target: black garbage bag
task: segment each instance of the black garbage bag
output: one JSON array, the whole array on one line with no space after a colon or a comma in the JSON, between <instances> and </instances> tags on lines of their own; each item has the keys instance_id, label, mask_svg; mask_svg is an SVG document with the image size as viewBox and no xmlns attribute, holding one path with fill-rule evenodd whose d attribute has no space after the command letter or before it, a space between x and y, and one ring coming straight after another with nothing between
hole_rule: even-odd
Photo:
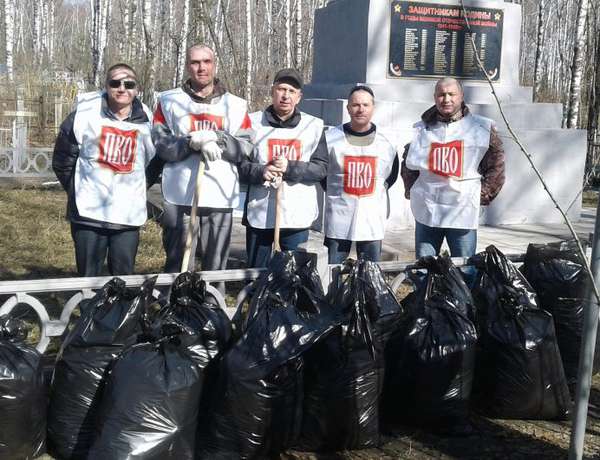
<instances>
[{"instance_id":1,"label":"black garbage bag","mask_svg":"<svg viewBox=\"0 0 600 460\"><path fill-rule=\"evenodd\" d=\"M177 277L172 286L169 302L159 313L156 323L160 326L171 319L186 326L197 335L197 354L192 347L190 351L196 355L199 365L204 368L229 346L232 334L231 321L222 309L210 301L210 296L207 296L206 284L198 273L184 272Z\"/></svg>"},{"instance_id":2,"label":"black garbage bag","mask_svg":"<svg viewBox=\"0 0 600 460\"><path fill-rule=\"evenodd\" d=\"M305 390L301 437L298 446L301 450L320 451L330 451L371 447L377 446L380 442L379 407L384 378L384 352L385 344L402 319L403 311L385 280L379 266L373 262L361 260L350 266L350 272L339 288L331 293L332 308L342 316L342 323L325 339L305 355Z\"/></svg>"},{"instance_id":3,"label":"black garbage bag","mask_svg":"<svg viewBox=\"0 0 600 460\"><path fill-rule=\"evenodd\" d=\"M112 360L127 346L136 343L138 335L145 331L145 326L147 307L151 300L156 276L145 282L141 288L127 288L124 281L113 277L91 300L82 302L80 309L83 313L64 341L57 357L51 384L48 414L48 451L52 456L64 459L85 459L93 439L95 420L108 368Z\"/></svg>"},{"instance_id":4,"label":"black garbage bag","mask_svg":"<svg viewBox=\"0 0 600 460\"><path fill-rule=\"evenodd\" d=\"M199 332L173 318L168 318L161 325L154 328L160 335L148 342L136 344L123 351L112 363L98 412L95 438L87 459L92 460L141 460L194 459L196 431L204 377L204 364L200 364L198 358L200 354L209 356L208 349L199 354L200 343Z\"/></svg>"},{"instance_id":5,"label":"black garbage bag","mask_svg":"<svg viewBox=\"0 0 600 460\"><path fill-rule=\"evenodd\" d=\"M580 350L583 332L584 300L587 279L584 262L580 256L575 240L566 241L544 244L529 244L521 270L539 297L539 306L553 315L557 341L568 385L573 395L576 385ZM596 353L594 363L594 372L598 372L600 353ZM600 345L597 341L596 350L600 350Z\"/></svg>"},{"instance_id":6,"label":"black garbage bag","mask_svg":"<svg viewBox=\"0 0 600 460\"><path fill-rule=\"evenodd\" d=\"M211 297L207 295L206 284L198 273L186 272L179 275L175 280L172 286L169 304L162 309L157 320L157 324L173 321L183 324L196 333L197 341L189 343L188 348L197 364L203 369L203 386L199 411L201 415L198 421L198 432L206 431L207 414L214 399L217 395L217 387L219 368L219 357L231 346L232 332L231 321L225 312L218 306L214 304Z\"/></svg>"},{"instance_id":7,"label":"black garbage bag","mask_svg":"<svg viewBox=\"0 0 600 460\"><path fill-rule=\"evenodd\" d=\"M568 390L556 339L552 315L538 307L536 295L527 281L511 262L494 246L489 246L484 253L477 255L480 260L480 274L474 290L476 305L482 310L481 339L477 357L474 387L474 400L476 409L484 414L492 417L522 419L561 419L567 415L570 403Z\"/></svg>"},{"instance_id":8,"label":"black garbage bag","mask_svg":"<svg viewBox=\"0 0 600 460\"><path fill-rule=\"evenodd\" d=\"M386 347L386 375L382 409L385 421L390 424L401 423L422 425L436 429L447 429L467 421L474 375L477 332L474 323L474 301L461 273L447 256L421 258L415 266L428 270L424 282L418 273L409 273L417 288L401 302L407 313L407 321L394 335Z\"/></svg>"},{"instance_id":9,"label":"black garbage bag","mask_svg":"<svg viewBox=\"0 0 600 460\"><path fill-rule=\"evenodd\" d=\"M42 454L44 449L46 433L46 392L43 380L43 370L41 360L41 356L36 349L25 343L27 333L23 322L8 316L0 316L0 459L7 460L27 460L35 458Z\"/></svg>"},{"instance_id":10,"label":"black garbage bag","mask_svg":"<svg viewBox=\"0 0 600 460\"><path fill-rule=\"evenodd\" d=\"M300 430L302 403L303 354L335 326L337 320L325 299L313 262L305 253L279 252L272 258L267 271L259 279L247 313L237 315L241 327L239 339L223 357L218 387L222 391L210 413L211 418L200 448L202 459L258 459L283 450L294 444Z\"/></svg>"}]
</instances>

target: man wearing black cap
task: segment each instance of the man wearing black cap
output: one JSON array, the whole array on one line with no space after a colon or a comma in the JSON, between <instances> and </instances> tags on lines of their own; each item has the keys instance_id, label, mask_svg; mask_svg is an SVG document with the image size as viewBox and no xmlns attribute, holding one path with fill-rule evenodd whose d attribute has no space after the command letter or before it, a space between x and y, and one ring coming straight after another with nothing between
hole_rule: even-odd
<instances>
[{"instance_id":1,"label":"man wearing black cap","mask_svg":"<svg viewBox=\"0 0 600 460\"><path fill-rule=\"evenodd\" d=\"M276 190L279 186L280 232L280 242L282 250L293 250L308 239L308 230L319 214L316 184L326 177L328 160L323 121L298 110L297 106L302 96L303 78L297 70L289 68L279 71L275 76L271 92L272 104L263 111L252 113L250 117L254 136L253 142L255 147L252 162L241 166L241 175L249 185L245 206L243 223L247 226L246 241L249 267L265 267L270 258L274 235L276 208Z\"/></svg>"}]
</instances>

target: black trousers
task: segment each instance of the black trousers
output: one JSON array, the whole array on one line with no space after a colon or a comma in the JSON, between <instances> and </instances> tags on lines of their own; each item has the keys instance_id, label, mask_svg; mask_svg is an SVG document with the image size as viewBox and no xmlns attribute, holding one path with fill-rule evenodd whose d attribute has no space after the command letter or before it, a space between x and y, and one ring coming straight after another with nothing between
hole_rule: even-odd
<instances>
[{"instance_id":1,"label":"black trousers","mask_svg":"<svg viewBox=\"0 0 600 460\"><path fill-rule=\"evenodd\" d=\"M80 276L90 277L95 276L102 276L104 263L107 258L108 271L110 275L128 275L134 272L135 260L139 243L139 227L125 230L115 230L105 229L73 223L71 227L71 234L74 242L77 270Z\"/></svg>"}]
</instances>

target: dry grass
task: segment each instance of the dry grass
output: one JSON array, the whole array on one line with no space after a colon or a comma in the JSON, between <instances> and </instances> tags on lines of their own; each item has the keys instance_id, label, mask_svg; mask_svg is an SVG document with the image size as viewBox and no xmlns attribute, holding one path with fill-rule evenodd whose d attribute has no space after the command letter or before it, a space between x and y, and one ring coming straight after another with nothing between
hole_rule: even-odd
<instances>
[{"instance_id":1,"label":"dry grass","mask_svg":"<svg viewBox=\"0 0 600 460\"><path fill-rule=\"evenodd\" d=\"M30 188L13 190L0 190L0 227L2 231L2 239L0 243L0 280L32 279L76 276L73 242L71 238L69 223L65 220L66 194L58 189L46 190ZM164 262L164 255L161 242L160 228L155 222L150 221L142 228L140 245L136 265L136 273L155 273L160 271Z\"/></svg>"}]
</instances>

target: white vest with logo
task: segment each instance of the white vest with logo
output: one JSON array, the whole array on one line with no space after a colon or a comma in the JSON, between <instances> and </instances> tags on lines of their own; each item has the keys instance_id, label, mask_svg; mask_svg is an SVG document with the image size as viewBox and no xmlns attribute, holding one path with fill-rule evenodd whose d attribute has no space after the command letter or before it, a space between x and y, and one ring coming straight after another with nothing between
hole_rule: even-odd
<instances>
[{"instance_id":1,"label":"white vest with logo","mask_svg":"<svg viewBox=\"0 0 600 460\"><path fill-rule=\"evenodd\" d=\"M478 228L481 186L481 177L478 171L479 164L489 147L490 135L493 122L487 118L470 114L460 120L452 123L437 122L427 128L422 121L414 125L416 130L406 158L406 166L410 169L420 171L419 177L410 190L410 198L411 208L416 221L431 227L474 229Z\"/></svg>"},{"instance_id":2,"label":"white vest with logo","mask_svg":"<svg viewBox=\"0 0 600 460\"><path fill-rule=\"evenodd\" d=\"M180 88L176 88L159 94L159 102L168 127L175 136L187 136L190 132L198 130L219 130L235 135L243 125L247 115L247 105L246 101L229 93L224 94L209 103L197 103ZM237 166L224 160L208 162L202 182L198 206L213 208L236 208L239 200L239 187ZM164 164L162 176L162 189L164 198L170 203L188 206L192 204L199 162L199 155L193 153L183 161Z\"/></svg>"},{"instance_id":3,"label":"white vest with logo","mask_svg":"<svg viewBox=\"0 0 600 460\"><path fill-rule=\"evenodd\" d=\"M73 128L80 150L75 170L74 186L77 209L81 216L104 222L125 225L140 226L147 220L145 167L154 155L154 148L151 137L152 112L143 104L149 122L145 123L133 123L106 118L102 116L102 91L94 94L88 95L77 105Z\"/></svg>"},{"instance_id":4,"label":"white vest with logo","mask_svg":"<svg viewBox=\"0 0 600 460\"><path fill-rule=\"evenodd\" d=\"M259 163L266 164L277 157L284 156L289 160L296 160L308 162L316 149L322 135L324 125L322 120L302 112L299 124L293 128L276 128L269 125L262 111L250 114L254 137L255 152ZM309 228L318 215L318 207L316 185L290 184L283 182L280 194L280 206L281 228ZM247 218L250 225L255 228L266 229L275 227L276 189L255 184L249 187L247 207Z\"/></svg>"},{"instance_id":5,"label":"white vest with logo","mask_svg":"<svg viewBox=\"0 0 600 460\"><path fill-rule=\"evenodd\" d=\"M373 142L366 146L355 146L348 142L342 126L327 130L326 137L329 153L329 162L327 184L325 233L327 237L355 241L364 241L383 240L388 212L388 199L385 186L385 181L391 172L396 154L396 149L384 135L377 131Z\"/></svg>"}]
</instances>

